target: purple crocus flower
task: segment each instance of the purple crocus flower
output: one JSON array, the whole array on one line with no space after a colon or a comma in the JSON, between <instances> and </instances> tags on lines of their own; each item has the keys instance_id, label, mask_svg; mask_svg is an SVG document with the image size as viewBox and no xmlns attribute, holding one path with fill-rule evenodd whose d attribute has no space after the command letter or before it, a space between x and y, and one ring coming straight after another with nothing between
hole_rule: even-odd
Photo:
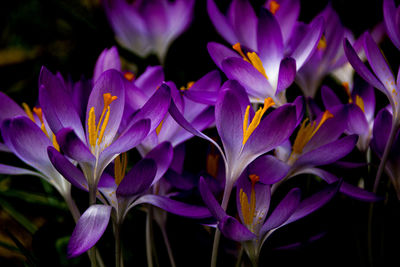
<instances>
[{"instance_id":1,"label":"purple crocus flower","mask_svg":"<svg viewBox=\"0 0 400 267\"><path fill-rule=\"evenodd\" d=\"M195 0L176 0L172 1L164 0L140 0L129 3L125 0L105 0L104 5L105 11L116 36L117 40L122 46L140 56L145 57L152 53L156 54L161 62L163 62L170 44L181 34L186 30L192 20L194 4Z\"/></svg>"},{"instance_id":2,"label":"purple crocus flower","mask_svg":"<svg viewBox=\"0 0 400 267\"><path fill-rule=\"evenodd\" d=\"M260 178L257 174L245 172L239 179L237 183L236 201L239 220L227 214L210 191L206 182L203 178L200 181L200 190L203 200L218 223L218 227L225 237L242 243L247 254L251 260L254 266L257 266L259 255L263 244L272 233L278 229L286 225L304 217L320 208L330 200L338 190L340 183L337 182L329 185L324 189L317 193L307 198L301 200L300 189L296 188L292 189L279 203L271 213L269 210L271 199L271 190L270 185L266 185L260 182Z\"/></svg>"},{"instance_id":3,"label":"purple crocus flower","mask_svg":"<svg viewBox=\"0 0 400 267\"><path fill-rule=\"evenodd\" d=\"M129 172L125 175L127 164L126 154L122 154L114 160L114 177L110 176L107 172L104 173L98 187L99 193L97 195L98 199L102 201L104 205L92 205L82 216L78 222L72 235L68 248L68 255L71 257L77 256L89 249L100 239L106 228L111 215L113 219L113 223L119 227L123 222L126 215L130 209L138 205L147 203L178 215L193 218L203 218L211 216L205 207L194 206L179 202L163 196L148 194L149 188L161 178L167 170L171 162L173 154L171 144L164 141L147 154L147 156L134 165ZM55 167L74 185L83 190L87 191L88 185L84 175L79 169L68 161L63 155L53 148L49 146L48 153L50 158Z\"/></svg>"},{"instance_id":4,"label":"purple crocus flower","mask_svg":"<svg viewBox=\"0 0 400 267\"><path fill-rule=\"evenodd\" d=\"M357 134L359 138L357 145L361 151L366 152L369 146L370 141L372 137L372 131L374 122L375 104L375 96L373 88L363 81L358 81L350 92L348 87L344 88L348 95L349 113L348 120L349 118L347 133L350 134ZM344 105L330 88L324 85L321 90L322 98L325 108L331 110L338 106Z\"/></svg>"},{"instance_id":5,"label":"purple crocus flower","mask_svg":"<svg viewBox=\"0 0 400 267\"><path fill-rule=\"evenodd\" d=\"M281 29L278 21L272 13L266 9L262 9L258 18L256 19L254 27L256 35L256 46L249 47L243 46L239 43L233 45L234 51L222 45L215 43L208 43L208 50L212 58L218 67L226 74L229 79L234 79L240 82L249 95L251 102L262 103L264 98L268 97L272 97L275 103L279 106L286 103L285 89L291 85L296 75L296 71L303 65L316 47L321 36L323 23L322 19L317 19L309 25L303 27L301 34L293 34L296 38L289 41L290 45L285 45ZM243 19L248 19L244 15Z\"/></svg>"},{"instance_id":6,"label":"purple crocus flower","mask_svg":"<svg viewBox=\"0 0 400 267\"><path fill-rule=\"evenodd\" d=\"M400 7L395 5L395 1L393 0L384 0L383 2L383 6L384 22L386 27L386 31L393 44L400 50L400 23L398 19L398 16Z\"/></svg>"}]
</instances>

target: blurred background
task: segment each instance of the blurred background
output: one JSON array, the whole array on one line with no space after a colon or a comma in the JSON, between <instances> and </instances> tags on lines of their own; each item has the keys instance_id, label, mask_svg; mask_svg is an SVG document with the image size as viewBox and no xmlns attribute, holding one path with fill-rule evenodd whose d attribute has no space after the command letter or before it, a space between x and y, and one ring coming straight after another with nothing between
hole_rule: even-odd
<instances>
[{"instance_id":1,"label":"blurred background","mask_svg":"<svg viewBox=\"0 0 400 267\"><path fill-rule=\"evenodd\" d=\"M125 67L140 75L148 65L159 65L156 57L141 58L118 46L99 0L21 0L4 2L0 10L0 90L8 95L18 103L26 102L31 107L37 103L38 78L41 67L45 66L54 73L58 71L75 81L83 77L90 78L97 58L103 49L116 45L124 62ZM86 254L74 259L66 259L66 246L74 227L74 223L63 200L52 187L35 177L21 176L16 177L0 176L0 266L89 266ZM369 204L353 200L340 194L333 201L316 213L275 233L264 246L259 266L286 266L294 264L313 266L369 266L371 261L368 253L368 222ZM216 32L207 15L205 0L196 0L194 20L189 29L171 44L164 66L166 80L172 80L180 87L216 68L207 51L206 45L210 40L227 44ZM190 220L170 215L167 227L177 266L208 266L212 244L212 231ZM372 236L369 240L374 243L372 262L377 266L388 266L392 259L397 260L400 218L400 206L390 190L386 203L380 203L374 213ZM341 18L344 25L352 30L356 37L366 30L371 29L382 20L382 1L344 0L332 0L331 3ZM145 213L139 209L131 212L124 224L123 231L124 254L126 258L126 266L146 266L144 229L145 223ZM188 142L186 151L192 151L185 160L187 170L197 172L204 168L208 144L196 139ZM300 21L308 22L329 3L325 0L316 1L302 0L301 5ZM111 229L107 229L98 246L108 267L114 265L114 247ZM223 238L222 243L226 249L221 249L221 259L225 266L233 266L235 262L233 254L238 248L231 242ZM398 69L399 53L386 37L381 46L394 70ZM170 266L160 232L156 229L155 235L159 266ZM87 200L86 194L73 189L73 195L82 211L86 208ZM319 186L308 177L289 184L308 189ZM365 174L365 169L342 172L343 177L349 181ZM0 162L21 165L18 159L3 153ZM364 161L355 150L346 160ZM230 0L217 1L221 9L227 8ZM379 106L387 105L385 98L378 94ZM257 10L264 1L258 0L251 2ZM334 87L334 82L328 78L325 82ZM301 92L293 86L294 94ZM285 246L296 243L295 248Z\"/></svg>"}]
</instances>

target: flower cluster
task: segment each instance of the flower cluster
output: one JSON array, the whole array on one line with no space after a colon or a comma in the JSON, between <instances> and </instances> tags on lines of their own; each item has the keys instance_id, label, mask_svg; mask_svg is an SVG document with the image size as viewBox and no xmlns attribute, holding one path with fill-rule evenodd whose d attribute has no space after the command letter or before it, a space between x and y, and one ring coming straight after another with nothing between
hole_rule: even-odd
<instances>
[{"instance_id":1,"label":"flower cluster","mask_svg":"<svg viewBox=\"0 0 400 267\"><path fill-rule=\"evenodd\" d=\"M330 3L308 23L300 21L300 0L268 0L261 6L254 6L247 0L232 0L225 12L215 0L207 0L206 6L210 21L225 42L220 44L210 39L205 47L216 68L181 87L165 79L164 71L169 65L149 66L141 73L131 69L116 46L104 49L93 66L92 78L74 82L43 66L39 75L37 104L33 107L15 102L0 91L1 152L14 154L26 167L0 164L0 174L38 176L54 187L65 201L76 222L67 247L67 255L71 258L88 252L92 266L103 265L101 255L107 252L94 247L111 223L115 242L115 265L124 266L123 242L128 242L121 233L130 210L138 208L146 212L146 245L148 266L153 266L152 221L159 225L167 246L171 265L176 265L168 239L167 213L189 218L191 222L212 230L214 241L211 253L211 266L217 266L221 235L239 247L234 253L246 253L247 258L238 257L238 265L247 260L258 267L262 247L274 232L317 211L337 195L357 201L380 203L386 194L381 186L385 173L400 200L400 173L399 164L400 132L399 84L378 44L386 33L396 48L400 49L399 7L391 0L383 0L384 23L364 33L356 39L344 25ZM156 0L148 1L106 0L101 3L119 46L143 58L154 53L162 65L173 41L189 27L193 18L194 0ZM183 161L198 152L184 148L188 140L204 144L207 155L197 154L195 164L203 169L199 172L189 171ZM76 190L88 195L88 205L82 205L82 215L70 192ZM386 96L388 105L377 110L374 87ZM368 174L348 180L343 173L356 169L367 170ZM316 187L301 187L305 178ZM292 94L296 85L299 89L297 95ZM374 159L379 162L375 171ZM326 84L328 76L333 82Z\"/></svg>"}]
</instances>

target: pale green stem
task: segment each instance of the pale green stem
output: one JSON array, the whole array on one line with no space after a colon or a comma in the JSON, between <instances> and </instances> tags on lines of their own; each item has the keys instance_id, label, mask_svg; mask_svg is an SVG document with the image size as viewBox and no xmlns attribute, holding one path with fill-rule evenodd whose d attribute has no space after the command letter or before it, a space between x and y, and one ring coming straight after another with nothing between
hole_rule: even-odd
<instances>
[{"instance_id":1,"label":"pale green stem","mask_svg":"<svg viewBox=\"0 0 400 267\"><path fill-rule=\"evenodd\" d=\"M115 266L117 267L121 267L122 265L122 253L120 235L120 224L117 222L115 222L114 225L114 229L115 247Z\"/></svg>"},{"instance_id":2,"label":"pale green stem","mask_svg":"<svg viewBox=\"0 0 400 267\"><path fill-rule=\"evenodd\" d=\"M148 212L146 218L146 251L147 261L148 267L153 267L152 248L152 222L153 218L152 213L152 209L150 205L148 208Z\"/></svg>"},{"instance_id":3,"label":"pale green stem","mask_svg":"<svg viewBox=\"0 0 400 267\"><path fill-rule=\"evenodd\" d=\"M165 228L164 225L160 225L160 227L163 237L167 250L171 266L172 267L176 267L176 266L172 251L169 241L167 233Z\"/></svg>"},{"instance_id":4,"label":"pale green stem","mask_svg":"<svg viewBox=\"0 0 400 267\"><path fill-rule=\"evenodd\" d=\"M243 246L241 246L237 260L237 261L235 265L235 267L240 267L241 265L243 256L244 250Z\"/></svg>"}]
</instances>

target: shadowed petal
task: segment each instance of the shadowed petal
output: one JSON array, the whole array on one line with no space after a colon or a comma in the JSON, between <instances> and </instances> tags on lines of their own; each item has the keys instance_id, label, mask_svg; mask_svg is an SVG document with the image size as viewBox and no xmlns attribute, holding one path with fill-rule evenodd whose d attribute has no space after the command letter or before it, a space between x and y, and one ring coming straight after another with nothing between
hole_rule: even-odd
<instances>
[{"instance_id":1,"label":"shadowed petal","mask_svg":"<svg viewBox=\"0 0 400 267\"><path fill-rule=\"evenodd\" d=\"M218 227L224 236L235 241L240 242L256 239L258 237L236 219L230 216L226 216L219 222Z\"/></svg>"},{"instance_id":2,"label":"shadowed petal","mask_svg":"<svg viewBox=\"0 0 400 267\"><path fill-rule=\"evenodd\" d=\"M279 181L286 176L290 168L290 166L271 155L263 155L258 158L251 163L248 168L250 174L257 174L260 178L260 182L264 184L273 184Z\"/></svg>"},{"instance_id":3,"label":"shadowed petal","mask_svg":"<svg viewBox=\"0 0 400 267\"><path fill-rule=\"evenodd\" d=\"M396 19L396 14L399 10L396 8L394 0L384 0L383 2L383 6L384 20L386 28L388 35L395 46L399 49L400 49L399 29L398 26Z\"/></svg>"},{"instance_id":4,"label":"shadowed petal","mask_svg":"<svg viewBox=\"0 0 400 267\"><path fill-rule=\"evenodd\" d=\"M35 172L27 169L16 167L8 165L0 164L0 174L15 175L29 175L36 176L39 174Z\"/></svg>"},{"instance_id":5,"label":"shadowed petal","mask_svg":"<svg viewBox=\"0 0 400 267\"><path fill-rule=\"evenodd\" d=\"M333 90L326 86L322 86L321 91L322 100L324 105L326 109L330 110L332 107L343 104L333 91Z\"/></svg>"},{"instance_id":6,"label":"shadowed petal","mask_svg":"<svg viewBox=\"0 0 400 267\"><path fill-rule=\"evenodd\" d=\"M98 58L96 62L93 74L93 81L96 82L96 81L104 71L111 69L115 69L116 70L121 71L121 63L119 57L118 51L116 46L113 46L109 49L104 49Z\"/></svg>"},{"instance_id":7,"label":"shadowed petal","mask_svg":"<svg viewBox=\"0 0 400 267\"><path fill-rule=\"evenodd\" d=\"M214 26L220 35L224 37L230 44L234 44L238 41L231 24L230 24L226 18L219 10L217 6L214 2L214 0L207 0L207 10L210 18L213 23Z\"/></svg>"},{"instance_id":8,"label":"shadowed petal","mask_svg":"<svg viewBox=\"0 0 400 267\"><path fill-rule=\"evenodd\" d=\"M26 114L23 109L12 100L12 99L2 92L0 92L0 125L4 119L12 118L16 116L26 116Z\"/></svg>"},{"instance_id":9,"label":"shadowed petal","mask_svg":"<svg viewBox=\"0 0 400 267\"><path fill-rule=\"evenodd\" d=\"M226 212L224 211L208 187L207 183L203 177L200 177L199 188L202 198L204 202L210 211L213 217L215 217L218 221L222 220L225 216L227 216Z\"/></svg>"},{"instance_id":10,"label":"shadowed petal","mask_svg":"<svg viewBox=\"0 0 400 267\"><path fill-rule=\"evenodd\" d=\"M207 49L212 59L217 66L221 69L222 69L222 61L226 59L232 57L241 59L241 57L235 52L231 49L221 44L213 42L209 42L207 45Z\"/></svg>"},{"instance_id":11,"label":"shadowed petal","mask_svg":"<svg viewBox=\"0 0 400 267\"><path fill-rule=\"evenodd\" d=\"M385 110L387 109L382 109L377 115L375 119L373 130L373 138L371 143L371 147L374 151L380 157L382 156L391 130L392 122L392 116L389 111Z\"/></svg>"},{"instance_id":12,"label":"shadowed petal","mask_svg":"<svg viewBox=\"0 0 400 267\"><path fill-rule=\"evenodd\" d=\"M72 128L65 128L60 130L56 136L57 141L60 146L61 150L69 157L79 162L94 163L95 159L94 155L91 152L87 146L81 141Z\"/></svg>"},{"instance_id":13,"label":"shadowed petal","mask_svg":"<svg viewBox=\"0 0 400 267\"><path fill-rule=\"evenodd\" d=\"M145 158L154 160L157 166L157 172L152 183L152 184L156 183L159 179L161 179L164 174L168 169L171 163L173 156L173 149L170 143L168 142L163 142L153 149L147 154Z\"/></svg>"},{"instance_id":14,"label":"shadowed petal","mask_svg":"<svg viewBox=\"0 0 400 267\"><path fill-rule=\"evenodd\" d=\"M296 61L292 58L284 58L280 63L278 81L276 94L288 88L293 82L295 78L296 74Z\"/></svg>"},{"instance_id":15,"label":"shadowed petal","mask_svg":"<svg viewBox=\"0 0 400 267\"><path fill-rule=\"evenodd\" d=\"M162 66L148 66L144 72L134 81L134 84L148 97L152 96L156 91L158 86L165 80L164 73Z\"/></svg>"},{"instance_id":16,"label":"shadowed petal","mask_svg":"<svg viewBox=\"0 0 400 267\"><path fill-rule=\"evenodd\" d=\"M68 256L69 258L78 256L94 246L103 234L107 227L109 221L112 208L110 206L100 205L92 205L84 212L77 223L75 228L71 236L70 240L68 244Z\"/></svg>"}]
</instances>

